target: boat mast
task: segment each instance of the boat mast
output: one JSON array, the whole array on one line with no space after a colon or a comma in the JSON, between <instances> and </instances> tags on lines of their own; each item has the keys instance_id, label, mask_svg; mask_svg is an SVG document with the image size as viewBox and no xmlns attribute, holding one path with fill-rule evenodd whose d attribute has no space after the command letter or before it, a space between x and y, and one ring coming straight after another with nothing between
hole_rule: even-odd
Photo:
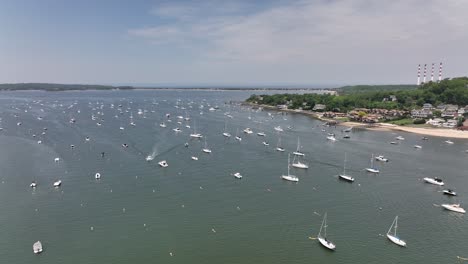
<instances>
[{"instance_id":1,"label":"boat mast","mask_svg":"<svg viewBox=\"0 0 468 264\"><path fill-rule=\"evenodd\" d=\"M347 155L345 152L344 166L343 171L343 175L346 175L346 167Z\"/></svg>"},{"instance_id":2,"label":"boat mast","mask_svg":"<svg viewBox=\"0 0 468 264\"><path fill-rule=\"evenodd\" d=\"M290 175L290 155L288 152L288 164L287 168L288 176Z\"/></svg>"}]
</instances>

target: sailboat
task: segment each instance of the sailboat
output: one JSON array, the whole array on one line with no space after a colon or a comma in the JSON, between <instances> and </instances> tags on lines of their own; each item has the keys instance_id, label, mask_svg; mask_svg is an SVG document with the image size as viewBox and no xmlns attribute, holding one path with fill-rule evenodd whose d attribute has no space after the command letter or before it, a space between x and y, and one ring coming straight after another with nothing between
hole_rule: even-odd
<instances>
[{"instance_id":1,"label":"sailboat","mask_svg":"<svg viewBox=\"0 0 468 264\"><path fill-rule=\"evenodd\" d=\"M371 164L370 168L366 168L366 172L367 171L371 173L379 173L380 171L376 168L374 166L374 156L373 153L371 158L370 162L371 160Z\"/></svg>"},{"instance_id":2,"label":"sailboat","mask_svg":"<svg viewBox=\"0 0 468 264\"><path fill-rule=\"evenodd\" d=\"M293 159L293 161L292 166L296 168L304 169L308 169L308 165L305 164L301 162L300 161L298 157L296 162L296 155Z\"/></svg>"},{"instance_id":3,"label":"sailboat","mask_svg":"<svg viewBox=\"0 0 468 264\"><path fill-rule=\"evenodd\" d=\"M327 239L327 225L326 221L327 217L327 213L325 213L324 216L320 230L318 234L317 238L322 245L328 249L333 250L337 249L336 248L336 245ZM322 233L322 229L323 231L323 236Z\"/></svg>"},{"instance_id":4,"label":"sailboat","mask_svg":"<svg viewBox=\"0 0 468 264\"><path fill-rule=\"evenodd\" d=\"M278 141L276 149L276 151L284 152L285 150L281 145L281 135L282 134L278 133Z\"/></svg>"},{"instance_id":5,"label":"sailboat","mask_svg":"<svg viewBox=\"0 0 468 264\"><path fill-rule=\"evenodd\" d=\"M406 243L405 241L400 239L397 235L398 216L396 216L386 235L389 240L398 245L404 247L406 247ZM391 232L392 231L394 232Z\"/></svg>"},{"instance_id":6,"label":"sailboat","mask_svg":"<svg viewBox=\"0 0 468 264\"><path fill-rule=\"evenodd\" d=\"M301 146L300 145L300 141L298 136L297 144L297 148L295 152L293 152L294 155L299 156L305 156L305 154L300 151Z\"/></svg>"},{"instance_id":7,"label":"sailboat","mask_svg":"<svg viewBox=\"0 0 468 264\"><path fill-rule=\"evenodd\" d=\"M235 139L239 141L242 141L242 139L239 135L239 128L237 128L236 136Z\"/></svg>"},{"instance_id":8,"label":"sailboat","mask_svg":"<svg viewBox=\"0 0 468 264\"><path fill-rule=\"evenodd\" d=\"M351 176L346 174L346 166L347 156L345 152L345 157L344 161L343 172L342 174L339 174L339 178L343 180L349 181L350 182L354 182L354 178Z\"/></svg>"},{"instance_id":9,"label":"sailboat","mask_svg":"<svg viewBox=\"0 0 468 264\"><path fill-rule=\"evenodd\" d=\"M227 132L227 121L225 121L224 132L223 131L223 136L229 138L231 137L231 134Z\"/></svg>"},{"instance_id":10,"label":"sailboat","mask_svg":"<svg viewBox=\"0 0 468 264\"><path fill-rule=\"evenodd\" d=\"M196 128L196 124L194 124L194 132L190 134L190 137L193 138L199 138L197 139L204 137L199 133L197 133Z\"/></svg>"},{"instance_id":11,"label":"sailboat","mask_svg":"<svg viewBox=\"0 0 468 264\"><path fill-rule=\"evenodd\" d=\"M210 154L211 152L211 148L210 150L207 146L206 136L205 138L205 142L204 147L202 150L205 154L206 153Z\"/></svg>"},{"instance_id":12,"label":"sailboat","mask_svg":"<svg viewBox=\"0 0 468 264\"><path fill-rule=\"evenodd\" d=\"M289 181L296 182L300 181L299 180L299 178L295 176L290 174L290 154L288 154L288 160L287 173L288 171L287 175L282 175L282 179Z\"/></svg>"}]
</instances>

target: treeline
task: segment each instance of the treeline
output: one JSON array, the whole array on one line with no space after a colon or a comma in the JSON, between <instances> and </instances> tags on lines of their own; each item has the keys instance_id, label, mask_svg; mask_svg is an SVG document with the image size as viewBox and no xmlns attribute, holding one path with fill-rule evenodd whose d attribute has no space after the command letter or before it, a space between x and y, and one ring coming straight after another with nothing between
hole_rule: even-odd
<instances>
[{"instance_id":1,"label":"treeline","mask_svg":"<svg viewBox=\"0 0 468 264\"><path fill-rule=\"evenodd\" d=\"M121 89L123 90L134 89L134 87L128 86L119 86L97 85L73 84L61 84L39 83L16 83L14 84L0 84L0 90L33 90L56 91L80 90L104 90Z\"/></svg>"},{"instance_id":2,"label":"treeline","mask_svg":"<svg viewBox=\"0 0 468 264\"><path fill-rule=\"evenodd\" d=\"M338 94L343 95L351 94L356 93L364 93L368 92L385 91L392 91L403 90L416 89L419 87L416 85L354 85L352 86L344 86L339 88L331 89L338 92Z\"/></svg>"},{"instance_id":3,"label":"treeline","mask_svg":"<svg viewBox=\"0 0 468 264\"><path fill-rule=\"evenodd\" d=\"M247 99L247 102L270 105L274 106L287 104L289 109L297 109L301 107L305 110L311 110L317 104L324 104L326 107L326 111L339 111L344 112L356 108L372 108L395 109L409 110L415 107L420 107L425 103L430 103L435 106L442 103L447 104L456 104L462 106L468 105L468 77L459 77L461 78L445 79L440 82L431 82L420 85L417 89L391 90L385 90L361 92L335 96L334 95L312 94L286 94L264 95L253 95ZM391 96L395 96L397 101L392 101Z\"/></svg>"}]
</instances>

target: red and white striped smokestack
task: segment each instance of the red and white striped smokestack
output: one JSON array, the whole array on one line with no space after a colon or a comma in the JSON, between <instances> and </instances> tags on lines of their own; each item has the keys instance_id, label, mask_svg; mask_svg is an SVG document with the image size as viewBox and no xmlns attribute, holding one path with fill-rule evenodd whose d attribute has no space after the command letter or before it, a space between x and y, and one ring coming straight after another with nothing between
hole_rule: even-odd
<instances>
[{"instance_id":1,"label":"red and white striped smokestack","mask_svg":"<svg viewBox=\"0 0 468 264\"><path fill-rule=\"evenodd\" d=\"M431 76L431 82L433 82L434 78L434 63L432 63Z\"/></svg>"},{"instance_id":2,"label":"red and white striped smokestack","mask_svg":"<svg viewBox=\"0 0 468 264\"><path fill-rule=\"evenodd\" d=\"M439 75L438 77L439 83L442 79L442 62L440 62L439 69Z\"/></svg>"},{"instance_id":3,"label":"red and white striped smokestack","mask_svg":"<svg viewBox=\"0 0 468 264\"><path fill-rule=\"evenodd\" d=\"M426 68L427 64L424 64L424 70L423 83L426 83L426 74L427 72L426 70L427 66Z\"/></svg>"},{"instance_id":4,"label":"red and white striped smokestack","mask_svg":"<svg viewBox=\"0 0 468 264\"><path fill-rule=\"evenodd\" d=\"M418 68L417 79L417 85L420 85L420 67L421 69L420 64L418 64Z\"/></svg>"}]
</instances>

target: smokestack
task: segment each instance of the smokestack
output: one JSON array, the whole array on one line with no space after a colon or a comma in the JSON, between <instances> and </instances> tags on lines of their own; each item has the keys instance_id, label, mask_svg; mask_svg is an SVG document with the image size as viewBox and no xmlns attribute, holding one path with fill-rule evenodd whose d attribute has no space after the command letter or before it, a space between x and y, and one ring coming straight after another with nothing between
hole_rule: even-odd
<instances>
[{"instance_id":1,"label":"smokestack","mask_svg":"<svg viewBox=\"0 0 468 264\"><path fill-rule=\"evenodd\" d=\"M440 62L439 68L439 72L438 81L440 82L442 79L442 62Z\"/></svg>"},{"instance_id":2,"label":"smokestack","mask_svg":"<svg viewBox=\"0 0 468 264\"><path fill-rule=\"evenodd\" d=\"M418 64L418 68L417 79L417 85L420 85L420 64Z\"/></svg>"},{"instance_id":3,"label":"smokestack","mask_svg":"<svg viewBox=\"0 0 468 264\"><path fill-rule=\"evenodd\" d=\"M433 82L434 78L434 63L432 63L431 76L431 82Z\"/></svg>"},{"instance_id":4,"label":"smokestack","mask_svg":"<svg viewBox=\"0 0 468 264\"><path fill-rule=\"evenodd\" d=\"M424 70L423 83L426 83L426 73L427 71L426 70L427 66L426 68L427 64L424 64Z\"/></svg>"}]
</instances>

